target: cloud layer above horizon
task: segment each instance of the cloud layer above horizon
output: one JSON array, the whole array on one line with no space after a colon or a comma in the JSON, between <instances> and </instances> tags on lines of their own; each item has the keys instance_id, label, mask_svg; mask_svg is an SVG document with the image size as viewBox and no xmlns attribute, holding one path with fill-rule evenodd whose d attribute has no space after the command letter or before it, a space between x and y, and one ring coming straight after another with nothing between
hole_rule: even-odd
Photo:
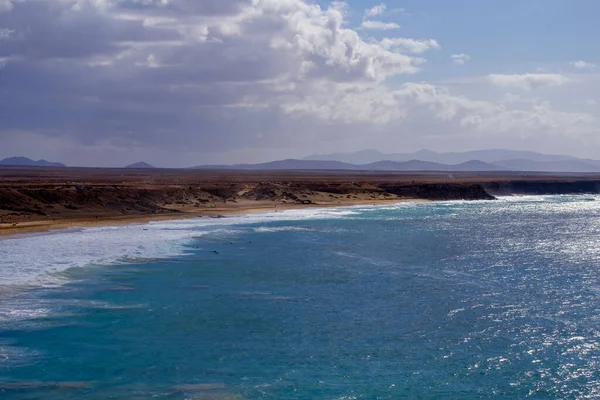
<instances>
[{"instance_id":1,"label":"cloud layer above horizon","mask_svg":"<svg viewBox=\"0 0 600 400\"><path fill-rule=\"evenodd\" d=\"M184 166L209 163L253 162L332 151L350 151L371 148L387 151L408 151L426 147L437 150L450 150L498 147L574 153L587 157L600 150L599 78L595 73L596 60L582 56L550 65L542 61L532 70L514 67L518 60L493 68L478 62L486 54L472 54L453 39L449 44L433 33L411 36L403 27L419 25L411 10L390 9L386 4L360 2L319 4L303 0L9 0L0 0L0 156L21 155L54 159L77 165L119 165L140 159L163 166Z\"/></svg>"}]
</instances>

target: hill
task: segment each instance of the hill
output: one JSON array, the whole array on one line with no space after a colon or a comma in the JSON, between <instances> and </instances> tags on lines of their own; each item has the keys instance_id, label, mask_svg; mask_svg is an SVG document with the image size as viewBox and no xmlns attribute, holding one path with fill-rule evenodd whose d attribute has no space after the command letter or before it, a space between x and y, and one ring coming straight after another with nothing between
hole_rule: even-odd
<instances>
[{"instance_id":1,"label":"hill","mask_svg":"<svg viewBox=\"0 0 600 400\"><path fill-rule=\"evenodd\" d=\"M11 157L0 160L0 166L28 166L51 167L65 167L65 165L61 163L55 162L50 162L43 159L35 161L26 157Z\"/></svg>"},{"instance_id":2,"label":"hill","mask_svg":"<svg viewBox=\"0 0 600 400\"><path fill-rule=\"evenodd\" d=\"M194 169L228 169L251 170L353 170L358 169L356 165L335 161L314 161L308 160L286 159L287 160L282 160L256 164L215 165L207 165L191 167Z\"/></svg>"},{"instance_id":3,"label":"hill","mask_svg":"<svg viewBox=\"0 0 600 400\"><path fill-rule=\"evenodd\" d=\"M126 166L125 168L130 169L152 169L157 168L152 165L145 162L136 162L138 163L131 164Z\"/></svg>"}]
</instances>

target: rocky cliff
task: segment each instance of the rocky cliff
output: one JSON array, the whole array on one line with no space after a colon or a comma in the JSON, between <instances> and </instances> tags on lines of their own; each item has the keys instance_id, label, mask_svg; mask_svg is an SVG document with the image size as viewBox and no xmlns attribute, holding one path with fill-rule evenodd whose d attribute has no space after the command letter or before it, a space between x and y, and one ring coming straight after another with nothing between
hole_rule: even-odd
<instances>
[{"instance_id":1,"label":"rocky cliff","mask_svg":"<svg viewBox=\"0 0 600 400\"><path fill-rule=\"evenodd\" d=\"M422 199L438 201L445 200L493 200L496 198L489 194L481 184L460 183L456 184L448 183L441 183L437 184L411 184L407 185L395 184L383 184L378 186L387 192L401 197L408 198Z\"/></svg>"},{"instance_id":2,"label":"rocky cliff","mask_svg":"<svg viewBox=\"0 0 600 400\"><path fill-rule=\"evenodd\" d=\"M130 217L160 214L183 213L201 215L261 209L266 211L280 208L310 205L325 206L338 206L413 200L492 200L497 196L518 194L535 195L566 194L600 194L600 178L582 176L576 179L565 177L491 175L487 176L468 174L424 174L410 175L402 174L338 173L308 173L299 171L283 172L212 171L151 170L54 169L40 170L6 168L0 171L0 224L11 225L26 221L51 221L67 219L89 219L100 220L119 216Z\"/></svg>"},{"instance_id":3,"label":"rocky cliff","mask_svg":"<svg viewBox=\"0 0 600 400\"><path fill-rule=\"evenodd\" d=\"M534 181L517 180L513 181L488 182L481 184L486 191L494 195L499 196L516 194L529 195L556 195L579 194L596 194L600 193L600 181L594 180L551 181Z\"/></svg>"},{"instance_id":4,"label":"rocky cliff","mask_svg":"<svg viewBox=\"0 0 600 400\"><path fill-rule=\"evenodd\" d=\"M224 182L205 182L183 185L140 185L52 184L20 186L0 185L0 222L11 223L23 220L50 218L73 218L85 216L99 218L112 215L138 215L189 212L198 212L219 208L252 208L254 204L264 206L271 203L273 208L278 204L317 205L329 206L367 203L377 201L388 201L413 199L430 200L490 200L495 199L479 184L462 183L416 184L361 182L268 181L240 183Z\"/></svg>"}]
</instances>

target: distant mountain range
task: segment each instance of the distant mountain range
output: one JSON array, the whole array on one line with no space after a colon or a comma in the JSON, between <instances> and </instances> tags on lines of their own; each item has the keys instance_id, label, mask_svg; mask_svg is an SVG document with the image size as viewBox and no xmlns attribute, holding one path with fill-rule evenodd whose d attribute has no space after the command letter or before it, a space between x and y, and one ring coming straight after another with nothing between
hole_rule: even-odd
<instances>
[{"instance_id":1,"label":"distant mountain range","mask_svg":"<svg viewBox=\"0 0 600 400\"><path fill-rule=\"evenodd\" d=\"M416 160L412 160L404 162L386 161L380 161L368 164L359 165L335 161L314 161L308 160L286 159L288 160L275 161L266 163L256 164L218 165L212 165L192 167L195 169L229 169L252 170L340 170L371 171L451 171L456 172L465 171L509 171L506 168L499 166L475 160L453 165L448 165L439 163Z\"/></svg>"},{"instance_id":2,"label":"distant mountain range","mask_svg":"<svg viewBox=\"0 0 600 400\"><path fill-rule=\"evenodd\" d=\"M578 158L567 155L551 155L528 151L520 151L500 149L440 153L428 150L423 150L412 153L383 153L376 150L367 150L351 153L340 153L312 155L303 159L288 159L256 164L216 165L203 165L191 168L195 169L228 169L251 170L341 170L364 171L431 171L454 172L551 172L574 173L600 173L600 160ZM43 160L36 161L25 157L13 157L0 160L0 165L54 167L65 167L65 164ZM154 169L153 165L142 161L124 167L130 169Z\"/></svg>"},{"instance_id":3,"label":"distant mountain range","mask_svg":"<svg viewBox=\"0 0 600 400\"><path fill-rule=\"evenodd\" d=\"M303 159L289 159L257 164L217 165L211 165L192 167L198 169L230 169L253 170L342 170L397 171L492 172L512 171L517 172L544 172L589 173L600 172L600 160L582 159L566 155L550 155L527 151L519 151L499 149L474 151L440 153L428 150L423 150L413 153L397 153L387 154L374 150L366 150L353 153L339 153L319 155L312 155Z\"/></svg>"},{"instance_id":4,"label":"distant mountain range","mask_svg":"<svg viewBox=\"0 0 600 400\"><path fill-rule=\"evenodd\" d=\"M466 163L470 163L475 160L485 163L486 165L481 164L477 167L484 168L478 171L499 170L538 172L568 172L573 173L600 172L600 160L582 159L567 155L551 155L528 151L520 151L500 149L440 153L428 150L423 150L412 153L395 153L387 154L374 150L366 150L353 153L339 153L319 155L312 155L303 159L310 161L332 160L357 165L367 165L383 161L406 162L413 160L442 164L446 166L460 165ZM477 166L475 163L470 166Z\"/></svg>"},{"instance_id":5,"label":"distant mountain range","mask_svg":"<svg viewBox=\"0 0 600 400\"><path fill-rule=\"evenodd\" d=\"M37 161L30 159L26 157L11 157L0 160L0 166L28 166L51 167L65 167L65 165L61 163L55 162L50 162L43 159Z\"/></svg>"},{"instance_id":6,"label":"distant mountain range","mask_svg":"<svg viewBox=\"0 0 600 400\"><path fill-rule=\"evenodd\" d=\"M357 165L373 163L379 161L397 161L402 162L412 160L416 160L440 163L443 164L459 164L473 160L477 160L489 163L494 163L505 160L526 160L538 162L553 162L579 160L575 157L564 155L550 155L527 151L520 151L501 149L484 150L461 152L452 152L440 153L428 150L422 150L411 153L382 153L376 150L365 150L352 153L338 153L309 156L303 159L316 161L331 160L344 162Z\"/></svg>"},{"instance_id":7,"label":"distant mountain range","mask_svg":"<svg viewBox=\"0 0 600 400\"><path fill-rule=\"evenodd\" d=\"M145 162L136 162L138 163L131 164L126 166L125 168L130 169L152 169L157 168L152 165Z\"/></svg>"}]
</instances>

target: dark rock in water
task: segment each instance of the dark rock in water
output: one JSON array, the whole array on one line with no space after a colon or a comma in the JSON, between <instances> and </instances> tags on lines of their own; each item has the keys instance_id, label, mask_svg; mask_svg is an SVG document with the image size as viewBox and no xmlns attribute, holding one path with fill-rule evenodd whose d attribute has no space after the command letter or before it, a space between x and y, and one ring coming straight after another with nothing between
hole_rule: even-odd
<instances>
[{"instance_id":1,"label":"dark rock in water","mask_svg":"<svg viewBox=\"0 0 600 400\"><path fill-rule=\"evenodd\" d=\"M210 215L210 218L221 219L221 218L225 218L225 216L223 215Z\"/></svg>"}]
</instances>

